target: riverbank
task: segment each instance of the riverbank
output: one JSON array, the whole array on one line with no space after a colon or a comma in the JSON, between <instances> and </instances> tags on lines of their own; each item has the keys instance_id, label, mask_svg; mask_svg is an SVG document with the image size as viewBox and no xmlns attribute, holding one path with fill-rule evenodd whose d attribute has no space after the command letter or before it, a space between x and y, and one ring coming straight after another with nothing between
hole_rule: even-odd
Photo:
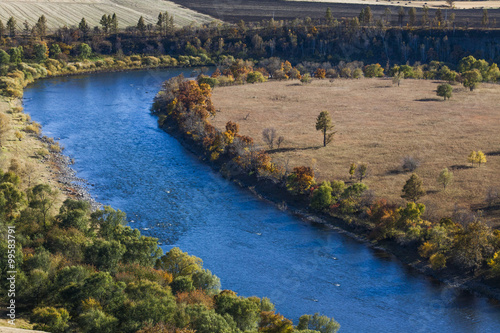
<instances>
[{"instance_id":1,"label":"riverbank","mask_svg":"<svg viewBox=\"0 0 500 333\"><path fill-rule=\"evenodd\" d=\"M211 124L206 122L204 132L209 133L202 141L197 130L201 126L193 125L191 130L186 123L177 123L178 119L191 119L170 108L176 105L176 98L173 104L169 104L169 99L174 97L163 91L159 96L154 112L159 115L159 122L161 127L176 138L189 150L222 175L257 195L273 203L279 208L286 207L293 214L313 223L321 223L340 228L353 237L376 249L381 249L393 255L402 262L424 274L437 279L449 286L476 292L488 297L500 299L500 292L496 286L498 281L487 278L489 274L485 266L469 272L449 263L446 269L431 269L428 261L419 256L419 242L400 243L401 239L391 238L381 239L377 241L368 236L373 234L374 224L367 222L367 217L360 214L333 214L319 213L310 209L311 198L309 193L293 194L287 190L287 181L279 177L260 176L258 171L246 171L241 166L247 157L231 153L234 149L234 140L239 137L229 130L231 125L226 124L226 133L222 128L218 131L210 128ZM228 137L227 146L222 146L221 141L224 136ZM164 105L170 105L168 113L163 109ZM252 154L258 161L258 151ZM253 148L246 148L249 155ZM214 152L218 153L214 159ZM214 109L219 106L215 104Z\"/></svg>"}]
</instances>

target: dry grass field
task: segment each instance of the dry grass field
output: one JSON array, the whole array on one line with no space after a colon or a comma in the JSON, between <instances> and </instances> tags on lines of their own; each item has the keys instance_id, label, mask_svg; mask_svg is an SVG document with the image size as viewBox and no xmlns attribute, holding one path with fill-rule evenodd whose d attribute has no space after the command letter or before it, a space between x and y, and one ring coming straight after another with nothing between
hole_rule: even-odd
<instances>
[{"instance_id":1,"label":"dry grass field","mask_svg":"<svg viewBox=\"0 0 500 333\"><path fill-rule=\"evenodd\" d=\"M103 14L109 15L116 13L119 20L119 28L136 25L140 16L144 17L146 23L156 24L158 13L167 11L174 16L175 23L180 26L188 25L193 22L198 23L207 23L213 21L212 17L202 14L176 4L170 1L156 0L43 0L0 0L0 19L5 23L11 15L16 18L19 29L22 29L22 24L26 19L30 25L35 24L38 19L42 14L46 16L48 25L52 29L60 27L64 25L71 26L77 26L81 19L85 17L90 26L99 26L99 21Z\"/></svg>"},{"instance_id":2,"label":"dry grass field","mask_svg":"<svg viewBox=\"0 0 500 333\"><path fill-rule=\"evenodd\" d=\"M301 165L315 166L318 180L340 179L349 182L348 170L351 163L367 163L370 175L365 181L378 197L383 197L395 202L402 202L400 196L403 185L411 174L400 171L402 157L412 156L420 160L421 164L415 172L422 177L428 193L422 200L428 207L428 219L452 213L457 203L460 207L476 209L484 204L487 188L500 186L500 85L483 84L473 93L456 84L452 99L446 102L436 96L435 90L439 82L422 80L404 80L399 87L393 86L390 79L363 79L357 80L337 79L331 82L327 80L315 80L309 85L302 85L297 81L268 82L261 84L216 88L212 98L217 109L221 109L212 122L220 128L229 120L240 123L240 132L254 138L258 144L263 145L262 130L267 127L273 127L286 138L282 149L269 152L274 160L284 164L288 159L290 167ZM323 110L329 111L337 132L333 143L323 148L321 132L315 130L316 117ZM466 156L473 150L481 150L486 153L488 162L484 166L471 168ZM441 170L446 167L454 172L454 182L445 191L439 186L436 180ZM491 211L489 219L498 224L500 219Z\"/></svg>"}]
</instances>

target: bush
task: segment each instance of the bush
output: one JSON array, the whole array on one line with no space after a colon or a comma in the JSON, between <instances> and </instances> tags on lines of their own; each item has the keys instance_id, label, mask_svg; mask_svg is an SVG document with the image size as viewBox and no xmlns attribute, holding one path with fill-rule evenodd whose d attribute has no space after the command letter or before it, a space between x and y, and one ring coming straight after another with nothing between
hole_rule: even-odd
<instances>
[{"instance_id":1,"label":"bush","mask_svg":"<svg viewBox=\"0 0 500 333\"><path fill-rule=\"evenodd\" d=\"M49 147L50 151L54 153L59 153L63 150L62 149L58 143L54 144L51 144Z\"/></svg>"},{"instance_id":2,"label":"bush","mask_svg":"<svg viewBox=\"0 0 500 333\"><path fill-rule=\"evenodd\" d=\"M25 132L30 133L37 135L40 135L41 131L39 124L35 123L28 125L24 128L24 130Z\"/></svg>"},{"instance_id":3,"label":"bush","mask_svg":"<svg viewBox=\"0 0 500 333\"><path fill-rule=\"evenodd\" d=\"M310 74L307 73L303 75L300 81L302 82L300 83L307 84L311 83L312 79L310 75Z\"/></svg>"},{"instance_id":4,"label":"bush","mask_svg":"<svg viewBox=\"0 0 500 333\"><path fill-rule=\"evenodd\" d=\"M408 156L403 157L402 161L401 162L401 169L405 172L412 172L416 170L420 165L420 161L418 159L408 155Z\"/></svg>"},{"instance_id":5,"label":"bush","mask_svg":"<svg viewBox=\"0 0 500 333\"><path fill-rule=\"evenodd\" d=\"M247 78L247 82L249 83L253 83L264 82L267 80L263 75L261 72L256 71L248 73Z\"/></svg>"},{"instance_id":6,"label":"bush","mask_svg":"<svg viewBox=\"0 0 500 333\"><path fill-rule=\"evenodd\" d=\"M446 83L444 84L442 84L438 85L437 90L437 96L444 97L444 100L449 99L451 98L452 94L452 90L453 90L450 84Z\"/></svg>"},{"instance_id":7,"label":"bush","mask_svg":"<svg viewBox=\"0 0 500 333\"><path fill-rule=\"evenodd\" d=\"M329 207L332 202L332 188L330 182L326 181L324 181L320 186L320 187L314 190L313 195L311 201L311 206L314 210L321 211Z\"/></svg>"},{"instance_id":8,"label":"bush","mask_svg":"<svg viewBox=\"0 0 500 333\"><path fill-rule=\"evenodd\" d=\"M39 156L42 157L43 157L43 158L48 156L50 154L48 150L46 148L42 148L40 149L35 153Z\"/></svg>"}]
</instances>

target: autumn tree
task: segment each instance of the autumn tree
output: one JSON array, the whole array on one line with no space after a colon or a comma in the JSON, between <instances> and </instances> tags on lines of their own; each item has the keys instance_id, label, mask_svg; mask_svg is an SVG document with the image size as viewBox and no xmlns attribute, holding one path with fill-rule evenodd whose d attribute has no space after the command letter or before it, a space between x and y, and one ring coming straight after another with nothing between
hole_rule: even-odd
<instances>
[{"instance_id":1,"label":"autumn tree","mask_svg":"<svg viewBox=\"0 0 500 333\"><path fill-rule=\"evenodd\" d=\"M482 151L478 151L476 155L476 159L475 162L480 166L485 163L487 162L486 156Z\"/></svg>"},{"instance_id":2,"label":"autumn tree","mask_svg":"<svg viewBox=\"0 0 500 333\"><path fill-rule=\"evenodd\" d=\"M324 147L332 141L333 141L333 137L336 132L331 132L335 126L331 124L331 118L328 112L329 111L322 111L317 118L316 125L316 130L321 131L323 134L323 143Z\"/></svg>"},{"instance_id":3,"label":"autumn tree","mask_svg":"<svg viewBox=\"0 0 500 333\"><path fill-rule=\"evenodd\" d=\"M292 173L288 176L287 183L287 187L289 191L296 193L302 193L306 190L310 188L314 183L314 170L310 167L301 166L299 167L294 167Z\"/></svg>"},{"instance_id":4,"label":"autumn tree","mask_svg":"<svg viewBox=\"0 0 500 333\"><path fill-rule=\"evenodd\" d=\"M418 199L426 194L426 192L423 187L423 183L421 179L418 175L414 173L411 176L406 182L403 188L401 197L410 201L416 202Z\"/></svg>"},{"instance_id":5,"label":"autumn tree","mask_svg":"<svg viewBox=\"0 0 500 333\"><path fill-rule=\"evenodd\" d=\"M457 264L464 268L475 270L483 265L485 259L492 257L494 252L493 241L493 236L490 228L480 221L474 221L466 226L457 236L451 251L453 259Z\"/></svg>"},{"instance_id":6,"label":"autumn tree","mask_svg":"<svg viewBox=\"0 0 500 333\"><path fill-rule=\"evenodd\" d=\"M452 95L452 90L453 90L450 84L446 83L438 85L437 90L437 95L444 98L445 101L447 98L450 99Z\"/></svg>"},{"instance_id":7,"label":"autumn tree","mask_svg":"<svg viewBox=\"0 0 500 333\"><path fill-rule=\"evenodd\" d=\"M453 181L453 173L446 168L444 168L440 173L437 179L437 182L441 185L442 185L444 189Z\"/></svg>"},{"instance_id":8,"label":"autumn tree","mask_svg":"<svg viewBox=\"0 0 500 333\"><path fill-rule=\"evenodd\" d=\"M260 313L259 332L274 333L289 333L294 332L293 324L290 320L279 314L277 314L273 311L263 311Z\"/></svg>"},{"instance_id":9,"label":"autumn tree","mask_svg":"<svg viewBox=\"0 0 500 333\"><path fill-rule=\"evenodd\" d=\"M471 163L472 168L473 167L475 162L476 162L477 158L477 153L476 151L472 151L468 156L467 161Z\"/></svg>"}]
</instances>

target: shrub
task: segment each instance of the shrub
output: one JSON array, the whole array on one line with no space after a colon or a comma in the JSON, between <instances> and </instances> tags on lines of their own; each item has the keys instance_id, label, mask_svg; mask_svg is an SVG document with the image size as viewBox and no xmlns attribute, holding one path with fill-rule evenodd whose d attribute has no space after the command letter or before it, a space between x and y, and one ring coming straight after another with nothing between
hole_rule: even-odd
<instances>
[{"instance_id":1,"label":"shrub","mask_svg":"<svg viewBox=\"0 0 500 333\"><path fill-rule=\"evenodd\" d=\"M405 172L412 172L416 170L420 165L420 160L412 156L409 155L404 157L403 158L401 162L401 169Z\"/></svg>"},{"instance_id":2,"label":"shrub","mask_svg":"<svg viewBox=\"0 0 500 333\"><path fill-rule=\"evenodd\" d=\"M439 270L445 268L446 266L446 258L444 254L440 253L434 253L434 254L430 256L429 260L431 265L431 268L435 270Z\"/></svg>"},{"instance_id":3,"label":"shrub","mask_svg":"<svg viewBox=\"0 0 500 333\"><path fill-rule=\"evenodd\" d=\"M440 84L437 88L437 95L441 97L444 97L444 100L449 99L451 98L452 94L452 90L453 90L450 84L446 83L444 84Z\"/></svg>"},{"instance_id":4,"label":"shrub","mask_svg":"<svg viewBox=\"0 0 500 333\"><path fill-rule=\"evenodd\" d=\"M329 207L332 202L332 188L330 182L326 181L325 181L320 185L321 186L313 191L313 195L311 201L311 206L314 210L321 211Z\"/></svg>"},{"instance_id":5,"label":"shrub","mask_svg":"<svg viewBox=\"0 0 500 333\"><path fill-rule=\"evenodd\" d=\"M247 74L247 82L250 83L265 82L266 80L266 79L261 72L255 71Z\"/></svg>"},{"instance_id":6,"label":"shrub","mask_svg":"<svg viewBox=\"0 0 500 333\"><path fill-rule=\"evenodd\" d=\"M48 150L46 148L42 148L40 149L35 153L39 156L42 157L43 157L43 158L48 156L50 154Z\"/></svg>"},{"instance_id":7,"label":"shrub","mask_svg":"<svg viewBox=\"0 0 500 333\"><path fill-rule=\"evenodd\" d=\"M302 82L300 83L307 84L311 83L312 79L310 75L310 74L307 73L303 75L300 81Z\"/></svg>"},{"instance_id":8,"label":"shrub","mask_svg":"<svg viewBox=\"0 0 500 333\"><path fill-rule=\"evenodd\" d=\"M54 153L59 153L63 150L62 149L58 143L54 144L51 144L49 147L50 151Z\"/></svg>"},{"instance_id":9,"label":"shrub","mask_svg":"<svg viewBox=\"0 0 500 333\"><path fill-rule=\"evenodd\" d=\"M36 123L32 123L34 124L27 125L24 129L25 132L30 133L37 135L40 135L41 131L40 126Z\"/></svg>"}]
</instances>

